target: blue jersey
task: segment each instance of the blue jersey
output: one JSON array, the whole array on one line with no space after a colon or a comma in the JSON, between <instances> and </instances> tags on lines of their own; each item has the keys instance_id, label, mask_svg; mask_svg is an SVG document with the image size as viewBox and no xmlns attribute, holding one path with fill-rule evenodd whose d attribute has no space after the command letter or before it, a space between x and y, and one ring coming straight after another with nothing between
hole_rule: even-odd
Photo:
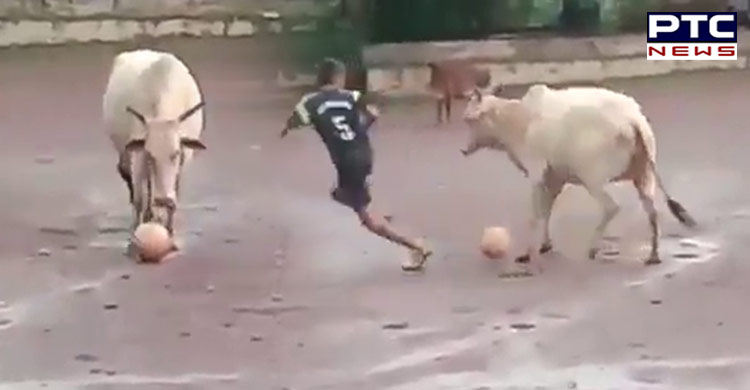
<instances>
[{"instance_id":1,"label":"blue jersey","mask_svg":"<svg viewBox=\"0 0 750 390\"><path fill-rule=\"evenodd\" d=\"M295 127L302 125L312 125L326 146L334 164L338 165L348 160L351 155L371 156L371 148L367 128L362 122L359 109L361 93L355 91L336 89L322 90L305 95L297 104L292 115L291 124Z\"/></svg>"}]
</instances>

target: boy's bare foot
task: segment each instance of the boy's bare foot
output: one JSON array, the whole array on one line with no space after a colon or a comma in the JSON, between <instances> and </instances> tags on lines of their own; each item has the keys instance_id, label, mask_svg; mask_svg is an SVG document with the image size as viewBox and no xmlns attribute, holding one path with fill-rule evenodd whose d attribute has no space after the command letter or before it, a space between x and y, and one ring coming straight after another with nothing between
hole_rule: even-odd
<instances>
[{"instance_id":1,"label":"boy's bare foot","mask_svg":"<svg viewBox=\"0 0 750 390\"><path fill-rule=\"evenodd\" d=\"M423 269L425 264L429 257L433 254L432 250L428 248L423 239L417 240L417 244L420 248L412 250L410 256L410 260L402 265L402 270L408 272L418 271Z\"/></svg>"}]
</instances>

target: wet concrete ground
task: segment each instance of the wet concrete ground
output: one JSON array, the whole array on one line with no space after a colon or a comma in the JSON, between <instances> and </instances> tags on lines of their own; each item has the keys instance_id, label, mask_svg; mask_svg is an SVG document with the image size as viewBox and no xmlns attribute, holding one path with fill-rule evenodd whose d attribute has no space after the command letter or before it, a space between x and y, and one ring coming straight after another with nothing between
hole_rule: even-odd
<instances>
[{"instance_id":1,"label":"wet concrete ground","mask_svg":"<svg viewBox=\"0 0 750 390\"><path fill-rule=\"evenodd\" d=\"M610 190L623 208L607 233L620 254L592 262L585 259L585 244L600 212L582 189L568 188L556 207L551 230L559 251L540 260L541 272L531 278L510 280L497 277L505 264L483 260L476 247L483 227L501 224L516 232L524 231L529 186L502 155L485 152L466 160L458 151L467 136L461 123L434 129L432 104L387 104L374 135L377 159L374 181L375 207L395 214L397 225L430 238L437 252L424 274L404 275L398 267L406 254L361 230L353 214L327 197L334 173L315 134L303 131L281 142L276 136L295 96L272 90L261 56L248 41L209 42L179 41L168 44L194 68L207 99L206 151L189 167L177 226L185 251L160 266L137 265L123 255L129 219L126 190L115 171L115 156L99 124L100 100L114 48L105 46L2 51L0 61L0 302L0 389L243 389L296 390L649 389L746 389L750 387L749 241L750 191L747 174L747 99L750 81L746 72L694 74L606 83L638 98L654 124L659 149L658 165L667 186L701 222L699 231L685 231L661 205L663 266L643 267L648 224L633 190L625 185Z\"/></svg>"}]
</instances>

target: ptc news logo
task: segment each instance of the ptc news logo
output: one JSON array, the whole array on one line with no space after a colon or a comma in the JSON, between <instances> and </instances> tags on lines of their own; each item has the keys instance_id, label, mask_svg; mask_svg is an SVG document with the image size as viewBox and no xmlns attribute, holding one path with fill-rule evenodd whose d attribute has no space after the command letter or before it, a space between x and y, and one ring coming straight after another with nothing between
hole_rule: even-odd
<instances>
[{"instance_id":1,"label":"ptc news logo","mask_svg":"<svg viewBox=\"0 0 750 390\"><path fill-rule=\"evenodd\" d=\"M705 13L691 12L648 12L647 60L737 60L737 14L733 12L709 12Z\"/></svg>"}]
</instances>

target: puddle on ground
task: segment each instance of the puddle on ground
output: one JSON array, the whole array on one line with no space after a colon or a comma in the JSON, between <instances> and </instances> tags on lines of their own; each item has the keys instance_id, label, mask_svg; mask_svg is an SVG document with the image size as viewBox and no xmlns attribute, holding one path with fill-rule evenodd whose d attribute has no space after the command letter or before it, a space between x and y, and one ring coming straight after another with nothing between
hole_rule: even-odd
<instances>
[{"instance_id":1,"label":"puddle on ground","mask_svg":"<svg viewBox=\"0 0 750 390\"><path fill-rule=\"evenodd\" d=\"M459 305L452 308L451 307L451 312L455 314L472 314L477 312L480 310L478 307L466 305Z\"/></svg>"},{"instance_id":2,"label":"puddle on ground","mask_svg":"<svg viewBox=\"0 0 750 390\"><path fill-rule=\"evenodd\" d=\"M548 312L540 314L542 317L548 319L560 320L562 321L571 319L569 318L571 317L565 314L564 314L552 312Z\"/></svg>"},{"instance_id":3,"label":"puddle on ground","mask_svg":"<svg viewBox=\"0 0 750 390\"><path fill-rule=\"evenodd\" d=\"M164 387L181 386L185 387L194 385L198 388L209 388L214 383L228 383L240 380L241 376L237 373L225 374L190 373L181 375L169 376L151 376L120 374L114 370L92 369L87 375L59 380L47 380L43 381L33 380L0 383L0 390L20 390L46 388L55 389L78 389L96 386L138 387L151 385ZM104 374L93 378L91 374Z\"/></svg>"},{"instance_id":4,"label":"puddle on ground","mask_svg":"<svg viewBox=\"0 0 750 390\"><path fill-rule=\"evenodd\" d=\"M665 242L663 251L669 256L668 260L686 263L704 263L713 260L720 252L720 248L718 244L707 239L689 238L683 238L675 242L672 240Z\"/></svg>"},{"instance_id":5,"label":"puddle on ground","mask_svg":"<svg viewBox=\"0 0 750 390\"><path fill-rule=\"evenodd\" d=\"M91 292L101 287L101 283L99 282L95 282L93 283L85 283L77 285L70 287L70 291L77 293L86 293Z\"/></svg>"},{"instance_id":6,"label":"puddle on ground","mask_svg":"<svg viewBox=\"0 0 750 390\"><path fill-rule=\"evenodd\" d=\"M237 306L232 309L233 312L241 314L251 314L263 316L276 316L282 314L293 312L303 311L308 308L304 306Z\"/></svg>"},{"instance_id":7,"label":"puddle on ground","mask_svg":"<svg viewBox=\"0 0 750 390\"><path fill-rule=\"evenodd\" d=\"M127 227L110 226L108 227L102 227L98 228L97 232L100 234L106 235L113 234L128 234L130 229Z\"/></svg>"},{"instance_id":8,"label":"puddle on ground","mask_svg":"<svg viewBox=\"0 0 750 390\"><path fill-rule=\"evenodd\" d=\"M673 234L664 236L660 242L661 244L660 249L662 264L648 269L650 270L645 276L635 280L626 281L625 286L635 288L643 286L655 279L661 280L674 278L683 267L693 264L705 263L716 259L721 252L719 244L713 240L706 238L687 238ZM642 243L639 253L647 253L650 249L650 244Z\"/></svg>"},{"instance_id":9,"label":"puddle on ground","mask_svg":"<svg viewBox=\"0 0 750 390\"><path fill-rule=\"evenodd\" d=\"M44 234L62 236L77 236L78 232L75 228L71 227L47 226L43 226L39 228L40 232Z\"/></svg>"},{"instance_id":10,"label":"puddle on ground","mask_svg":"<svg viewBox=\"0 0 750 390\"><path fill-rule=\"evenodd\" d=\"M9 328L13 326L13 322L11 319L5 318L0 318L0 330L4 330Z\"/></svg>"},{"instance_id":11,"label":"puddle on ground","mask_svg":"<svg viewBox=\"0 0 750 390\"><path fill-rule=\"evenodd\" d=\"M672 256L677 259L696 259L700 257L700 255L696 253L677 253Z\"/></svg>"},{"instance_id":12,"label":"puddle on ground","mask_svg":"<svg viewBox=\"0 0 750 390\"><path fill-rule=\"evenodd\" d=\"M536 329L536 325L532 323L514 323L509 325L510 329L517 332L522 331L528 331Z\"/></svg>"},{"instance_id":13,"label":"puddle on ground","mask_svg":"<svg viewBox=\"0 0 750 390\"><path fill-rule=\"evenodd\" d=\"M93 249L121 249L125 250L128 246L128 240L110 238L108 239L96 239L90 242L88 246Z\"/></svg>"}]
</instances>

